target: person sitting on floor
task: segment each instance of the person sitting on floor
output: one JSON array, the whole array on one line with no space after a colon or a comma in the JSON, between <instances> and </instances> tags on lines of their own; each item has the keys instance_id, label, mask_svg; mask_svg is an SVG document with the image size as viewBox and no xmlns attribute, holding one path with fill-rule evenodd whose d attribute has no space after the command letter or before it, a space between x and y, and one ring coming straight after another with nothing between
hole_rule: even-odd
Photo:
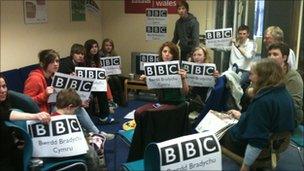
<instances>
[{"instance_id":1,"label":"person sitting on floor","mask_svg":"<svg viewBox=\"0 0 304 171\"><path fill-rule=\"evenodd\" d=\"M244 156L244 160L242 165L241 170L249 170L249 168L254 162L264 147L265 149L272 133L276 133L288 131L292 132L295 127L294 119L295 113L293 101L285 87L283 80L284 76L282 68L272 59L265 58L257 62L252 65L249 78L253 87L252 93L253 97L246 112L241 113L236 110L231 110L227 112L239 120L238 123L228 130L220 142L224 147L241 156Z\"/></svg>"},{"instance_id":2,"label":"person sitting on floor","mask_svg":"<svg viewBox=\"0 0 304 171\"><path fill-rule=\"evenodd\" d=\"M60 91L57 96L56 99L56 106L57 110L51 113L51 116L66 115L71 115L75 114L75 112L82 104L80 97L74 89L68 88L70 89L65 89ZM89 149L86 155L85 156L89 171L90 170L99 170L101 166L97 153L92 146L89 146ZM103 138L106 139L106 137Z\"/></svg>"},{"instance_id":3,"label":"person sitting on floor","mask_svg":"<svg viewBox=\"0 0 304 171\"><path fill-rule=\"evenodd\" d=\"M40 66L38 69L32 71L26 81L24 89L24 93L32 98L34 102L36 102L40 108L40 111L51 112L51 108L48 103L48 97L53 93L54 89L51 84L52 77L59 68L60 67L59 62L59 54L55 51L51 49L46 49L48 50L43 50L38 54ZM83 107L79 107L75 112L80 122L85 129L90 132L99 133L104 134L108 140L115 138L113 134L108 134L101 131L95 126L88 114ZM71 60L72 64L73 62L72 58Z\"/></svg>"},{"instance_id":4,"label":"person sitting on floor","mask_svg":"<svg viewBox=\"0 0 304 171\"><path fill-rule=\"evenodd\" d=\"M118 104L119 106L123 106L125 103L123 97L123 77L120 75L112 75L108 76L108 82L111 88L112 93L114 98L114 102ZM114 44L113 40L107 38L103 40L101 49L99 52L100 57L105 57L118 56L114 49ZM112 104L113 104L113 99L109 99L109 103Z\"/></svg>"},{"instance_id":5,"label":"person sitting on floor","mask_svg":"<svg viewBox=\"0 0 304 171\"><path fill-rule=\"evenodd\" d=\"M204 103L207 97L207 93L209 89L209 87L189 87L190 89L188 97L190 102L189 107L189 112L196 111L196 112L200 112L202 109L204 105ZM212 63L213 61L205 47L196 47L193 52L191 57L187 60L190 62L201 63L199 64L208 63ZM215 78L219 77L219 72L216 70L214 70L213 75ZM191 99L196 100L194 101L198 103L196 105L192 104L191 103Z\"/></svg>"},{"instance_id":6,"label":"person sitting on floor","mask_svg":"<svg viewBox=\"0 0 304 171\"><path fill-rule=\"evenodd\" d=\"M43 111L35 114L26 113L17 111L11 109L10 100L7 87L6 80L4 76L0 74L0 137L1 141L0 150L0 170L23 170L23 165L22 150L19 149L15 143L13 135L13 130L6 126L4 121L15 120L36 120L46 124L50 122L51 118L49 114Z\"/></svg>"}]
</instances>

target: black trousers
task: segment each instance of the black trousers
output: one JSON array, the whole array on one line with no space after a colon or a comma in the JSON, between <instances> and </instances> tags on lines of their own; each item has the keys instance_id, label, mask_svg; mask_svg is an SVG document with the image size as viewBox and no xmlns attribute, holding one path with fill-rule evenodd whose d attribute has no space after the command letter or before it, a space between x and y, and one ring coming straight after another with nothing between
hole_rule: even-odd
<instances>
[{"instance_id":1,"label":"black trousers","mask_svg":"<svg viewBox=\"0 0 304 171\"><path fill-rule=\"evenodd\" d=\"M124 106L125 102L124 101L124 88L123 86L124 82L124 78L121 76L115 75L111 75L113 76L109 76L108 82L110 86L112 93L114 102L118 104L120 106Z\"/></svg>"},{"instance_id":2,"label":"black trousers","mask_svg":"<svg viewBox=\"0 0 304 171\"><path fill-rule=\"evenodd\" d=\"M92 92L92 95L93 97L90 102L89 108L87 109L88 113L95 115L101 118L105 118L108 117L109 113L110 113L109 109L109 105L108 104L106 92Z\"/></svg>"}]
</instances>

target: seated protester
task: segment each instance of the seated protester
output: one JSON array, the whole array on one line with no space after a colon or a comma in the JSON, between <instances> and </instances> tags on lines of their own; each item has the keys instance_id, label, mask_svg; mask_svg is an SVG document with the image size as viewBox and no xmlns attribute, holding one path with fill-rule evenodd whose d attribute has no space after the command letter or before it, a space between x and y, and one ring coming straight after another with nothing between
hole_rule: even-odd
<instances>
[{"instance_id":1,"label":"seated protester","mask_svg":"<svg viewBox=\"0 0 304 171\"><path fill-rule=\"evenodd\" d=\"M123 93L123 78L119 75L112 75L108 76L108 82L111 88L112 93L114 100L114 102L118 104L119 106L123 106L124 104ZM99 52L100 57L105 57L118 56L114 49L114 44L113 40L107 38L103 40L101 49ZM113 99L110 99L109 104L113 104ZM115 104L114 105L115 107Z\"/></svg>"},{"instance_id":2,"label":"seated protester","mask_svg":"<svg viewBox=\"0 0 304 171\"><path fill-rule=\"evenodd\" d=\"M1 141L0 150L0 170L23 170L23 157L22 150L17 148L17 146L14 141L13 132L9 127L7 127L4 121L15 120L36 120L47 124L50 120L50 116L47 112L42 112L34 114L25 113L17 111L11 110L10 106L10 96L9 98L8 93L5 76L0 75L0 137Z\"/></svg>"},{"instance_id":3,"label":"seated protester","mask_svg":"<svg viewBox=\"0 0 304 171\"><path fill-rule=\"evenodd\" d=\"M75 111L81 106L82 102L79 95L78 95L76 91L70 88L71 89L65 89L60 91L57 96L56 99L56 106L57 110L56 111L51 113L51 116L66 115L71 115L75 114ZM100 166L99 159L96 152L93 147L89 146L89 149L86 155L85 155L88 167L88 170L99 170Z\"/></svg>"},{"instance_id":4,"label":"seated protester","mask_svg":"<svg viewBox=\"0 0 304 171\"><path fill-rule=\"evenodd\" d=\"M187 95L189 91L189 87L187 82L186 80L186 76L187 72L183 69L180 69L178 72L182 79L182 89L176 88L167 88L159 89L157 90L158 100L160 104L178 105L179 104L185 102L185 95ZM163 43L159 50L159 56L161 57L159 60L160 62L164 62L176 60L179 60L179 52L178 48L174 43L170 42L167 42ZM144 81L146 77L145 75L141 75L140 79Z\"/></svg>"},{"instance_id":5,"label":"seated protester","mask_svg":"<svg viewBox=\"0 0 304 171\"><path fill-rule=\"evenodd\" d=\"M284 76L282 68L272 59L265 58L257 62L252 65L249 78L253 87L253 97L247 111L242 113L236 110L229 110L227 114L231 114L240 121L229 130L228 130L220 142L224 146L233 152L241 156L244 156L244 159L241 170L249 170L249 168L254 162L264 147L265 149L272 133L276 133L288 131L292 132L295 128L294 117L295 113L293 101L285 87L283 80Z\"/></svg>"},{"instance_id":6,"label":"seated protester","mask_svg":"<svg viewBox=\"0 0 304 171\"><path fill-rule=\"evenodd\" d=\"M207 93L209 89L209 87L190 87L190 91L188 97L190 102L189 107L190 112L195 111L200 112L204 105L204 103L207 97ZM199 64L208 63L212 63L212 60L206 48L204 47L196 47L193 52L191 57L187 60L190 62L201 63ZM213 73L213 75L215 78L219 77L219 73L216 69ZM191 105L191 101L195 101L197 103L196 105L192 104Z\"/></svg>"},{"instance_id":7,"label":"seated protester","mask_svg":"<svg viewBox=\"0 0 304 171\"><path fill-rule=\"evenodd\" d=\"M24 93L29 96L37 103L40 108L40 111L48 112L51 111L51 107L48 103L48 99L49 95L53 93L54 89L51 85L51 78L58 69L59 67L59 54L55 51L51 49L46 49L48 50L43 50L38 54L40 66L38 69L32 71L29 76L25 82ZM93 123L87 113L83 108L79 108L76 110L76 114L80 122L87 130L91 132L98 133L99 131L97 127ZM112 139L114 138L114 135L109 134L112 136L107 136L107 138ZM103 134L103 132L100 133Z\"/></svg>"},{"instance_id":8,"label":"seated protester","mask_svg":"<svg viewBox=\"0 0 304 171\"><path fill-rule=\"evenodd\" d=\"M85 49L83 45L79 44L73 44L70 51L70 56L61 59L59 67L58 72L66 74L75 75L75 67L81 67L85 66L85 58L84 60ZM105 136L109 140L113 139L115 135L99 131L99 130L92 121L87 112L83 107L88 107L89 103L88 101L82 104L82 107L79 107L76 111L77 118L78 118L83 126L87 131L95 133L99 133Z\"/></svg>"},{"instance_id":9,"label":"seated protester","mask_svg":"<svg viewBox=\"0 0 304 171\"><path fill-rule=\"evenodd\" d=\"M54 88L51 86L52 78L52 77L59 67L59 62L60 58L59 54L55 51L51 49L47 49L39 52L39 55L38 53L40 67L30 72L29 76L25 82L24 93L31 97L38 105L40 109L40 111L51 112L50 107L48 103L48 97L54 92Z\"/></svg>"},{"instance_id":10,"label":"seated protester","mask_svg":"<svg viewBox=\"0 0 304 171\"><path fill-rule=\"evenodd\" d=\"M303 81L301 75L294 69L288 64L288 59L290 51L289 47L284 43L280 42L281 43L275 43L270 45L268 49L268 58L272 58L282 67L284 76L284 80L283 80L286 86L286 88L292 97L295 108L296 113L295 118L297 125L303 122L303 109L302 111L303 105Z\"/></svg>"},{"instance_id":11,"label":"seated protester","mask_svg":"<svg viewBox=\"0 0 304 171\"><path fill-rule=\"evenodd\" d=\"M92 95L94 100L90 104L89 110L90 112L89 113L93 114L93 113L99 116L99 121L103 124L110 124L114 123L115 119L111 116L110 115L109 102L108 104L107 96L105 92L93 92L91 93ZM101 66L100 58L98 54L99 47L97 41L93 39L91 39L86 41L84 45L86 52L85 60L86 64L86 67L95 67L100 68Z\"/></svg>"}]
</instances>

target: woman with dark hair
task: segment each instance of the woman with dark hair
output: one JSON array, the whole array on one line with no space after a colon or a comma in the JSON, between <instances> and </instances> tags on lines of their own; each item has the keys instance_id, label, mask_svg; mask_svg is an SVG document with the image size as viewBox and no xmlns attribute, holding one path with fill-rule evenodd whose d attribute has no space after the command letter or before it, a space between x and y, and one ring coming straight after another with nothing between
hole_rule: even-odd
<instances>
[{"instance_id":1,"label":"woman with dark hair","mask_svg":"<svg viewBox=\"0 0 304 171\"><path fill-rule=\"evenodd\" d=\"M108 82L111 88L112 93L113 95L113 99L110 99L109 100L109 104L113 103L113 100L114 98L114 102L118 104L120 106L124 106L123 85L124 80L122 76L118 75L110 75L112 76L108 76ZM113 40L107 38L103 40L101 49L99 52L100 57L105 57L118 56L114 48L114 44Z\"/></svg>"},{"instance_id":2,"label":"woman with dark hair","mask_svg":"<svg viewBox=\"0 0 304 171\"><path fill-rule=\"evenodd\" d=\"M90 112L88 113L93 113L101 117L99 119L102 124L110 124L114 122L114 118L109 115L110 114L109 105L107 99L107 94L104 92L93 92L92 94L94 99L98 102L95 105L95 100L94 100L90 103ZM86 63L86 67L95 67L100 68L101 66L100 57L98 54L99 47L97 41L93 39L90 39L85 42L84 46L86 51L85 59Z\"/></svg>"},{"instance_id":3,"label":"woman with dark hair","mask_svg":"<svg viewBox=\"0 0 304 171\"><path fill-rule=\"evenodd\" d=\"M170 104L177 105L181 103L185 102L185 95L187 95L189 91L189 87L187 82L186 79L186 71L183 69L179 69L179 74L181 75L182 81L182 89L176 88L166 88L160 89L157 91L158 97L159 102L163 104ZM164 62L176 60L179 60L179 52L178 48L174 43L170 42L166 42L164 43L163 43L159 50L160 62ZM143 80L147 77L143 75L139 78Z\"/></svg>"},{"instance_id":4,"label":"woman with dark hair","mask_svg":"<svg viewBox=\"0 0 304 171\"><path fill-rule=\"evenodd\" d=\"M266 58L254 63L251 68L249 79L251 80L252 88L251 93L253 97L246 112L241 113L236 110L231 110L227 112L239 120L237 124L232 127L225 135L221 141L222 145L241 156L244 156L244 160L242 165L241 170L249 170L249 168L254 162L264 147L265 149L272 133L278 133L288 131L292 132L295 128L295 124L294 120L295 112L292 99L285 87L283 80L284 76L282 68L273 60Z\"/></svg>"},{"instance_id":5,"label":"woman with dark hair","mask_svg":"<svg viewBox=\"0 0 304 171\"><path fill-rule=\"evenodd\" d=\"M11 170L9 171L18 170L23 170L23 164L22 151L16 147L18 146L14 142L13 132L10 128L5 125L4 121L15 120L37 120L43 123L49 123L50 119L50 115L46 112L42 112L34 114L25 113L17 111L11 109L10 102L10 98L8 95L8 90L6 84L6 80L4 76L0 74L0 139L1 143L0 148L0 170Z\"/></svg>"},{"instance_id":6,"label":"woman with dark hair","mask_svg":"<svg viewBox=\"0 0 304 171\"><path fill-rule=\"evenodd\" d=\"M29 76L25 82L24 93L31 97L38 105L40 109L40 111L50 112L52 112L48 110L51 108L48 105L48 97L54 92L54 88L51 85L51 78L54 74L54 73L58 71L59 67L59 62L60 58L59 54L55 51L51 49L47 49L39 52L39 55L38 53L40 67L30 72Z\"/></svg>"}]
</instances>

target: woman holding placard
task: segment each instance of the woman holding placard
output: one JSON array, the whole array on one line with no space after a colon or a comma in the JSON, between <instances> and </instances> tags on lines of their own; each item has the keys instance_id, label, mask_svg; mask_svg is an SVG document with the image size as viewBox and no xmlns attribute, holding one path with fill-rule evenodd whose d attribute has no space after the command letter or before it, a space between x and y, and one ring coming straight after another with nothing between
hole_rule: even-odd
<instances>
[{"instance_id":1,"label":"woman holding placard","mask_svg":"<svg viewBox=\"0 0 304 171\"><path fill-rule=\"evenodd\" d=\"M109 105L107 99L107 94L104 92L92 92L93 98L94 99L96 99L96 104L94 100L90 103L90 108L91 112L89 113L95 113L97 112L100 117L99 119L102 124L110 124L114 122L115 121L113 117L111 115L110 117L110 112ZM98 53L99 47L97 41L93 39L90 39L85 42L84 46L86 51L85 62L86 60L86 66L89 67L95 67L100 68L101 66L100 57Z\"/></svg>"},{"instance_id":2,"label":"woman holding placard","mask_svg":"<svg viewBox=\"0 0 304 171\"><path fill-rule=\"evenodd\" d=\"M190 105L189 106L190 111L188 112L196 111L198 112L203 108L204 104L203 102L206 100L207 94L209 87L190 87L189 98ZM189 62L200 63L198 64L209 63L213 63L213 60L205 47L199 47L201 46L197 47L196 47L193 52L192 55L188 60ZM219 77L219 72L216 70L214 70L213 75L215 78ZM191 104L191 102L192 100L193 104Z\"/></svg>"},{"instance_id":3,"label":"woman holding placard","mask_svg":"<svg viewBox=\"0 0 304 171\"><path fill-rule=\"evenodd\" d=\"M187 74L185 70L184 69L180 69L178 73L181 75L182 83L182 89L176 88L169 88L159 89L157 93L158 93L158 99L161 104L172 104L176 105L185 102L185 95L187 95L189 91L189 87L187 82L186 80ZM170 42L166 42L160 47L159 52L159 56L162 56L159 60L160 62L164 62L176 60L179 60L179 52L178 48L174 43ZM139 78L143 80L147 77L143 75Z\"/></svg>"},{"instance_id":4,"label":"woman holding placard","mask_svg":"<svg viewBox=\"0 0 304 171\"><path fill-rule=\"evenodd\" d=\"M123 92L123 77L122 77L118 75L110 75L112 76L108 76L108 82L111 88L112 94L113 94L114 102L118 104L120 106L124 105ZM114 48L114 44L113 40L107 38L103 40L101 49L99 52L100 57L105 57L118 56ZM110 98L109 103L110 105L113 101L113 99L111 99Z\"/></svg>"},{"instance_id":5,"label":"woman holding placard","mask_svg":"<svg viewBox=\"0 0 304 171\"><path fill-rule=\"evenodd\" d=\"M10 102L10 98L8 95L8 91L5 77L2 75L0 75L0 131L0 138L1 142L0 149L0 170L24 170L22 165L23 161L22 156L22 150L18 149L14 139L13 132L10 128L5 125L4 121L15 120L37 120L43 123L49 123L51 118L49 114L45 112L41 112L36 114L32 114L11 110Z\"/></svg>"},{"instance_id":6,"label":"woman holding placard","mask_svg":"<svg viewBox=\"0 0 304 171\"><path fill-rule=\"evenodd\" d=\"M294 116L295 118L295 111L292 99L290 95L286 89L283 81L284 75L282 68L272 59L263 59L251 65L250 78L253 88L252 93L253 97L246 112L241 113L236 110L231 110L227 112L239 120L237 124L232 127L225 135L221 141L221 144L238 155L244 156L244 159L241 170L249 170L249 168L254 162L264 148L266 148L271 134L284 132L293 131L295 127Z\"/></svg>"}]
</instances>

